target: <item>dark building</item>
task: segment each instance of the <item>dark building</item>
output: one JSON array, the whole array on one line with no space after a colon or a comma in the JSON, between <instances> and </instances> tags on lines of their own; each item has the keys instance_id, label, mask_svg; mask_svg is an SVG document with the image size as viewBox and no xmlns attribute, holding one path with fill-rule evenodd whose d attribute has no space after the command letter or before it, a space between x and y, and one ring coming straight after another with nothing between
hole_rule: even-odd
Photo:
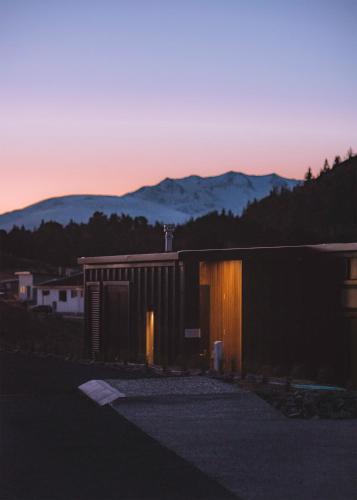
<instances>
[{"instance_id":1,"label":"dark building","mask_svg":"<svg viewBox=\"0 0 357 500\"><path fill-rule=\"evenodd\" d=\"M333 380L345 383L353 378L356 382L357 324L357 243L286 247L267 247L169 252L156 254L130 255L79 258L79 262L84 268L85 289L86 349L88 355L96 358L146 362L169 366L210 366L213 342L223 340L223 366L226 371L255 372L267 367L281 374L287 374L299 366L305 375L313 378L322 370Z\"/></svg>"}]
</instances>

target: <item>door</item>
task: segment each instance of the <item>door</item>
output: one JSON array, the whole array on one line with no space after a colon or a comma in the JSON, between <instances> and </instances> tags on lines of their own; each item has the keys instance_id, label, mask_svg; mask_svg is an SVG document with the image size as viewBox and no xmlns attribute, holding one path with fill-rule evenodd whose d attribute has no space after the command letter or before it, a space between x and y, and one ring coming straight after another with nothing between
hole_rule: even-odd
<instances>
[{"instance_id":1,"label":"door","mask_svg":"<svg viewBox=\"0 0 357 500\"><path fill-rule=\"evenodd\" d=\"M210 286L206 284L204 285L200 284L200 328L201 332L200 349L200 355L205 362L209 366L211 354L210 349Z\"/></svg>"},{"instance_id":2,"label":"door","mask_svg":"<svg viewBox=\"0 0 357 500\"><path fill-rule=\"evenodd\" d=\"M129 281L122 281L118 282L103 282L103 325L104 329L103 342L103 353L106 359L112 360L119 359L123 361L129 360L130 354L129 321Z\"/></svg>"},{"instance_id":3,"label":"door","mask_svg":"<svg viewBox=\"0 0 357 500\"><path fill-rule=\"evenodd\" d=\"M214 341L223 341L224 371L241 371L242 363L242 287L242 262L237 260L232 261L200 262L201 307L205 308L201 313L201 323L203 328L207 330L208 326L204 326L207 322L207 317L209 317L209 338L210 352L212 352ZM204 291L204 286L208 287L209 291ZM209 299L203 297L209 293Z\"/></svg>"}]
</instances>

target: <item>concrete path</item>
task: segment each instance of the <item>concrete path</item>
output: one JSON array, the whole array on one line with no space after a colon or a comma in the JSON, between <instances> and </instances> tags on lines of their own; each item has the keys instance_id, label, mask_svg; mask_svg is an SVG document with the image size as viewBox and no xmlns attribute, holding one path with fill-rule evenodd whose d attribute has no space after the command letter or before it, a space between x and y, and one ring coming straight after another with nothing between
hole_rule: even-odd
<instances>
[{"instance_id":1,"label":"concrete path","mask_svg":"<svg viewBox=\"0 0 357 500\"><path fill-rule=\"evenodd\" d=\"M293 420L283 416L254 394L246 392L226 383L204 377L175 378L143 380L106 380L116 389L127 396L111 404L115 410L159 442L190 462L240 497L247 500L357 500L357 421Z\"/></svg>"}]
</instances>

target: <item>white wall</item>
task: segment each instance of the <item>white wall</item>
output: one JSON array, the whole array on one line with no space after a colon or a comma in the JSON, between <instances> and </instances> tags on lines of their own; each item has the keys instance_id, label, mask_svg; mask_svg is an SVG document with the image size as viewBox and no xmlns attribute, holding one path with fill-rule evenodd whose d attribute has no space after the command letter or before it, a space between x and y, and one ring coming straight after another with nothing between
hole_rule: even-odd
<instances>
[{"instance_id":1,"label":"white wall","mask_svg":"<svg viewBox=\"0 0 357 500\"><path fill-rule=\"evenodd\" d=\"M84 310L84 297L80 295L82 291L83 294L83 289L75 288L57 289L53 288L49 288L43 289L39 288L38 291L37 301L37 305L48 305L52 307L54 312L62 313L66 313L83 314ZM59 296L60 290L66 291L67 301L60 301ZM72 289L77 292L77 296L72 298L71 294ZM43 295L44 290L50 291L48 295ZM53 306L55 302L56 306Z\"/></svg>"}]
</instances>

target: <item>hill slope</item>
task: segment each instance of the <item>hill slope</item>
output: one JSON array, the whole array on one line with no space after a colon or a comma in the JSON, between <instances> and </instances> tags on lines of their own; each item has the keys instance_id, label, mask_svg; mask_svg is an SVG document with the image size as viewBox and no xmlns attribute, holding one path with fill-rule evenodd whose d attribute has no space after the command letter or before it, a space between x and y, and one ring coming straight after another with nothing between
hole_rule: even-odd
<instances>
[{"instance_id":1,"label":"hill slope","mask_svg":"<svg viewBox=\"0 0 357 500\"><path fill-rule=\"evenodd\" d=\"M312 179L292 191L283 191L278 194L273 193L259 202L249 206L243 218L246 227L255 228L260 239L267 241L280 241L285 243L351 241L356 241L357 233L357 155L340 163L336 164L330 169L320 174L316 179Z\"/></svg>"}]
</instances>

